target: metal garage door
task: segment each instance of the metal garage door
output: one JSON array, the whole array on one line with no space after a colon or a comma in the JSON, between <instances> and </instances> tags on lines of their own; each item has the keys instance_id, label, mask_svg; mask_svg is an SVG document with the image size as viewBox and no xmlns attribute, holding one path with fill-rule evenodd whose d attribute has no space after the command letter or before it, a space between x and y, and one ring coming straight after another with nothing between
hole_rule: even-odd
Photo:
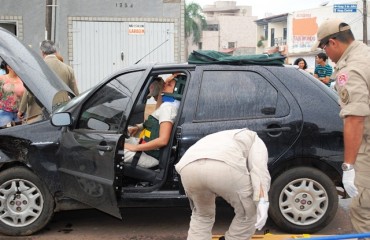
<instances>
[{"instance_id":1,"label":"metal garage door","mask_svg":"<svg viewBox=\"0 0 370 240\"><path fill-rule=\"evenodd\" d=\"M106 76L120 68L134 64L141 59L140 63L155 62L174 62L174 23L168 23L132 22L101 22L73 21L73 61L71 64L74 69L80 93L88 89L98 83Z\"/></svg>"}]
</instances>

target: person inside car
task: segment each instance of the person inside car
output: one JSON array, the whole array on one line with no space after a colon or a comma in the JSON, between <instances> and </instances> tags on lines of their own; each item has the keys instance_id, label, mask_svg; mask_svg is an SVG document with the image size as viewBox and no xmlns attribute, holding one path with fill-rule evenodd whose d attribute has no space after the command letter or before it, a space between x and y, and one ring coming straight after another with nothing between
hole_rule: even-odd
<instances>
[{"instance_id":1,"label":"person inside car","mask_svg":"<svg viewBox=\"0 0 370 240\"><path fill-rule=\"evenodd\" d=\"M124 162L133 164L145 168L151 168L158 165L159 149L167 145L170 139L172 129L177 113L180 102L173 95L175 89L177 84L177 72L166 79L163 83L159 82L153 82L150 87L149 97L152 96L157 100L157 108L153 113L149 115L147 120L142 124L138 124L132 128L128 129L130 136L135 135L136 132L141 131L139 138L131 137L124 142ZM159 90L161 86L163 86L161 90Z\"/></svg>"},{"instance_id":2,"label":"person inside car","mask_svg":"<svg viewBox=\"0 0 370 240\"><path fill-rule=\"evenodd\" d=\"M156 76L158 77L154 77L154 79L150 85L149 88L149 94L147 95L147 99L149 99L152 97L156 102L155 109L158 109L162 102L163 101L158 101L158 98L161 98L162 90L164 85L164 81L162 77ZM128 132L130 136L136 136L138 129L135 125L134 127L130 127L128 128ZM142 125L143 124L139 125L142 126Z\"/></svg>"}]
</instances>

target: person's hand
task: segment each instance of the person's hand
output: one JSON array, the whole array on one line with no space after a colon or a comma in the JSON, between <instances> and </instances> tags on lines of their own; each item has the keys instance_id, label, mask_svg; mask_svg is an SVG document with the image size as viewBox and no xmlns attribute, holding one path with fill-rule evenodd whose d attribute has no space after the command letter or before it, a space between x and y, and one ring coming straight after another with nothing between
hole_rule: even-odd
<instances>
[{"instance_id":1,"label":"person's hand","mask_svg":"<svg viewBox=\"0 0 370 240\"><path fill-rule=\"evenodd\" d=\"M255 225L256 229L261 230L264 226L267 220L268 216L268 214L269 202L266 202L264 198L260 198L259 202L257 206L257 220Z\"/></svg>"},{"instance_id":2,"label":"person's hand","mask_svg":"<svg viewBox=\"0 0 370 240\"><path fill-rule=\"evenodd\" d=\"M19 119L23 119L23 113L19 111L17 112L17 116Z\"/></svg>"},{"instance_id":3,"label":"person's hand","mask_svg":"<svg viewBox=\"0 0 370 240\"><path fill-rule=\"evenodd\" d=\"M137 126L131 126L133 127L128 127L128 130L129 136L135 136L137 133L139 129L139 127Z\"/></svg>"},{"instance_id":4,"label":"person's hand","mask_svg":"<svg viewBox=\"0 0 370 240\"><path fill-rule=\"evenodd\" d=\"M358 193L357 187L354 184L355 174L355 170L353 169L347 171L343 171L343 176L342 181L344 188L347 193L351 198L356 196Z\"/></svg>"},{"instance_id":5,"label":"person's hand","mask_svg":"<svg viewBox=\"0 0 370 240\"><path fill-rule=\"evenodd\" d=\"M124 143L124 149L134 152L139 151L137 149L137 145L128 143Z\"/></svg>"},{"instance_id":6,"label":"person's hand","mask_svg":"<svg viewBox=\"0 0 370 240\"><path fill-rule=\"evenodd\" d=\"M167 83L169 82L178 76L180 73L175 73L173 74L167 78L166 78L164 82Z\"/></svg>"}]
</instances>

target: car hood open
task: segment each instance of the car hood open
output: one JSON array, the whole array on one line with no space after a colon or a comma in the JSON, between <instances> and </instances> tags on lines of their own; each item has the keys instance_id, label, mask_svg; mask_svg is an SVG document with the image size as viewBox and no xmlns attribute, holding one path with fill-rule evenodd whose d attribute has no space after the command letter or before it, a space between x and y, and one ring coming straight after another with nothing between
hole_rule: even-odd
<instances>
[{"instance_id":1,"label":"car hood open","mask_svg":"<svg viewBox=\"0 0 370 240\"><path fill-rule=\"evenodd\" d=\"M55 94L61 91L67 91L71 96L75 96L70 89L46 64L40 55L35 52L35 51L18 40L16 36L8 31L0 27L0 57L14 70L24 83L26 87L38 100L47 110L50 114L52 111L52 104Z\"/></svg>"}]
</instances>

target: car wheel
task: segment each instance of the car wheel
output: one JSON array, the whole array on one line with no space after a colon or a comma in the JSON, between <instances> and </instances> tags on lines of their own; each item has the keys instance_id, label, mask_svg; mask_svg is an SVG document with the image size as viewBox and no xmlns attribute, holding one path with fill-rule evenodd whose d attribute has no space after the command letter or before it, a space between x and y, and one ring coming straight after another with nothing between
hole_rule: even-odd
<instances>
[{"instance_id":1,"label":"car wheel","mask_svg":"<svg viewBox=\"0 0 370 240\"><path fill-rule=\"evenodd\" d=\"M52 217L54 209L54 202L52 197L45 185L41 182L39 178L29 170L23 167L14 167L0 172L0 232L9 235L19 236L20 235L30 235L44 227Z\"/></svg>"},{"instance_id":2,"label":"car wheel","mask_svg":"<svg viewBox=\"0 0 370 240\"><path fill-rule=\"evenodd\" d=\"M271 186L269 215L278 227L289 233L312 233L321 229L331 222L335 215L338 207L338 197L336 188L332 180L322 172L316 169L307 167L300 167L286 171L275 179Z\"/></svg>"}]
</instances>

